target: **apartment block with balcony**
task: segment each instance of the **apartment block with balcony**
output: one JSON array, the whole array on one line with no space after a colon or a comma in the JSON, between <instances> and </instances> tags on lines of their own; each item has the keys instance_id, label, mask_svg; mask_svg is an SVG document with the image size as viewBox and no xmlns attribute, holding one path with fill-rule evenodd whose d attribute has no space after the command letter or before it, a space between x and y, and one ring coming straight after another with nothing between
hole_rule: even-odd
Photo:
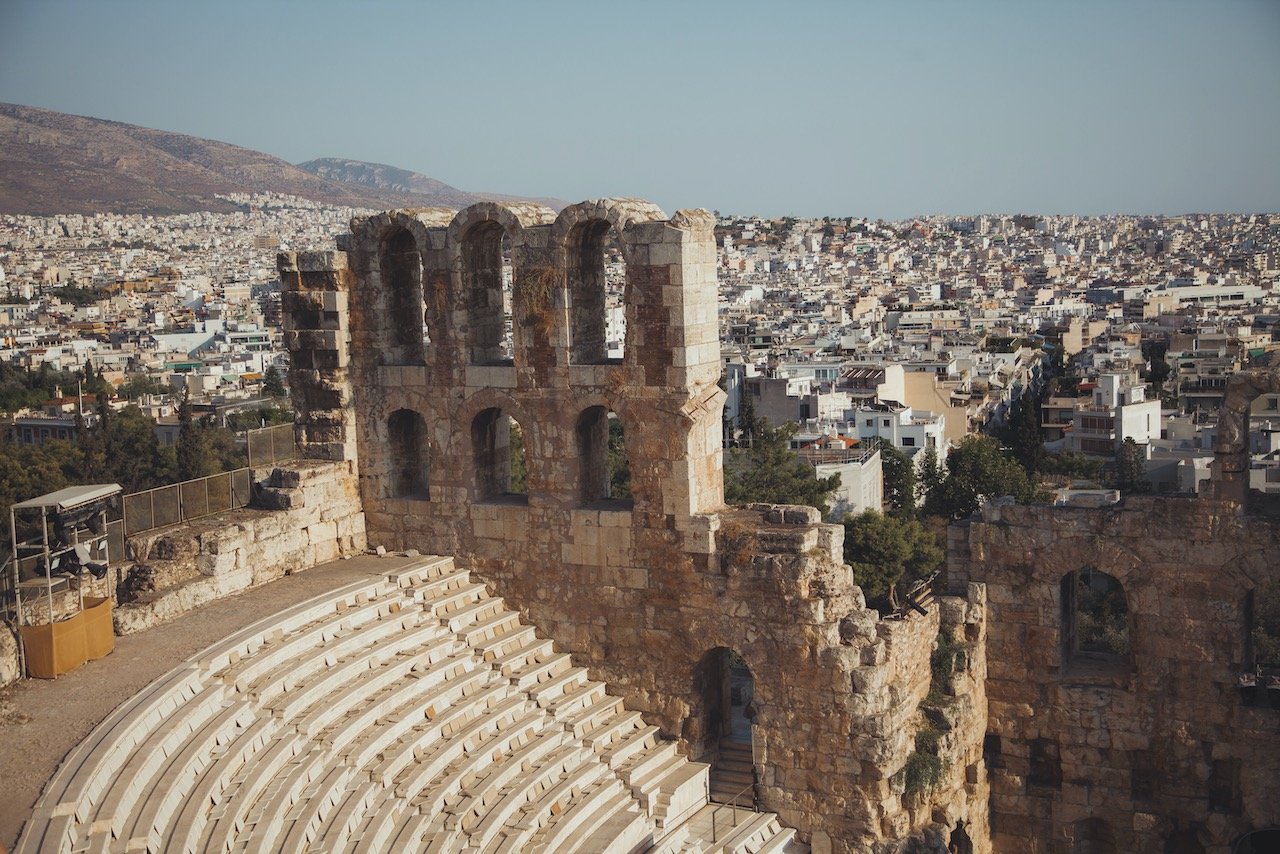
<instances>
[{"instance_id":1,"label":"apartment block with balcony","mask_svg":"<svg viewBox=\"0 0 1280 854\"><path fill-rule=\"evenodd\" d=\"M1146 445L1161 434L1161 410L1159 399L1147 399L1145 386L1135 380L1132 374L1102 374L1090 399L1073 411L1071 429L1066 436L1065 450L1088 455L1111 457L1127 437L1141 445Z\"/></svg>"}]
</instances>

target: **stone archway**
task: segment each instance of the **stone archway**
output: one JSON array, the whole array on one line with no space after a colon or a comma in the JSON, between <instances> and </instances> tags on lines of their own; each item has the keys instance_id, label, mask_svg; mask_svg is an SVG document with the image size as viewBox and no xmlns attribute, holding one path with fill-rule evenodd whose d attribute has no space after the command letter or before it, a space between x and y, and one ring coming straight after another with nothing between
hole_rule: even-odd
<instances>
[{"instance_id":1,"label":"stone archway","mask_svg":"<svg viewBox=\"0 0 1280 854\"><path fill-rule=\"evenodd\" d=\"M1234 842L1231 850L1232 854L1263 854L1280 850L1280 826L1252 831L1241 836Z\"/></svg>"},{"instance_id":2,"label":"stone archway","mask_svg":"<svg viewBox=\"0 0 1280 854\"><path fill-rule=\"evenodd\" d=\"M711 763L711 799L724 802L736 799L741 806L754 803L756 799L754 761L754 679L744 659L733 650L726 647L717 647L705 654L699 663L695 677L702 707L702 760Z\"/></svg>"}]
</instances>

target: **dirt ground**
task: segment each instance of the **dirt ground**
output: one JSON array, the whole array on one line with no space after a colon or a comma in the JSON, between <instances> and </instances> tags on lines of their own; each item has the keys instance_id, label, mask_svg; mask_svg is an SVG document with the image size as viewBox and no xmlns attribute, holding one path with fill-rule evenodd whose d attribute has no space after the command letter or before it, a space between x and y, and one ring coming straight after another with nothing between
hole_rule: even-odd
<instances>
[{"instance_id":1,"label":"dirt ground","mask_svg":"<svg viewBox=\"0 0 1280 854\"><path fill-rule=\"evenodd\" d=\"M318 566L206 606L175 621L135 635L117 638L114 652L103 659L89 663L56 680L25 680L0 690L0 831L0 851L11 850L46 781L50 778L67 753L119 704L177 665L250 623L360 578L402 565L411 559L390 555L386 557L362 556Z\"/></svg>"}]
</instances>

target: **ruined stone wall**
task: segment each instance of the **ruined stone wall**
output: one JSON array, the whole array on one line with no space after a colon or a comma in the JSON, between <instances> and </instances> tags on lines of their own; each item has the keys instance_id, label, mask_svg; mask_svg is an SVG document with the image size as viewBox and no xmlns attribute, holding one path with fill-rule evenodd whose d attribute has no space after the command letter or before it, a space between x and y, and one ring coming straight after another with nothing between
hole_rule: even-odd
<instances>
[{"instance_id":1,"label":"ruined stone wall","mask_svg":"<svg viewBox=\"0 0 1280 854\"><path fill-rule=\"evenodd\" d=\"M623 199L585 202L556 214L537 205L481 203L452 216L439 211L399 211L353 221L337 252L281 256L282 279L289 291L333 292L335 342L349 335L350 354L328 357L329 374L292 372L301 425L317 423L306 401L351 401L354 425L322 409L320 440L348 455L354 442L370 545L455 555L494 590L698 758L715 748L706 730L704 681L709 653L728 648L741 655L753 674L762 803L823 850L944 850L948 835L963 819L978 851L985 851L985 777L979 760L985 710L981 673L984 616L980 586L926 616L886 623L866 606L841 559L842 528L822 524L809 508L728 509L722 503L720 375L713 219L704 211L682 211L670 218L647 202ZM973 664L938 690L954 702L938 714L946 773L932 792L905 793L902 777L930 688L930 657L939 635L939 611L950 614L945 631L965 636ZM600 248L612 234L626 262L624 359L608 360L602 350L603 275ZM611 497L603 478L606 412L622 423L631 494ZM513 436L506 417L518 422L527 468L527 491L514 493L507 465ZM292 329L313 328L315 296L291 296L285 304L299 315ZM295 334L289 344L306 361L315 339ZM509 262L513 281L508 302L501 289L503 261ZM513 331L509 354L499 344L504 323Z\"/></svg>"},{"instance_id":2,"label":"ruined stone wall","mask_svg":"<svg viewBox=\"0 0 1280 854\"><path fill-rule=\"evenodd\" d=\"M953 574L985 583L989 602L988 637L989 767L994 849L1001 852L1126 851L1228 852L1234 839L1248 830L1280 824L1280 710L1264 706L1238 684L1246 665L1246 607L1249 591L1280 576L1280 528L1275 521L1243 515L1238 504L1202 498L1127 498L1123 506L1098 509L991 506L963 537L952 527L950 566ZM1064 575L1085 569L1106 573L1121 582L1127 602L1129 654L1093 656L1071 650L1072 615L1064 612Z\"/></svg>"},{"instance_id":3,"label":"ruined stone wall","mask_svg":"<svg viewBox=\"0 0 1280 854\"><path fill-rule=\"evenodd\" d=\"M366 547L365 529L352 462L301 461L272 471L262 484L255 502L261 508L232 511L205 520L153 531L130 538L129 546L138 564L147 568L155 588L117 606L113 616L117 635L132 634L172 620L207 603L337 558L363 553Z\"/></svg>"},{"instance_id":4,"label":"ruined stone wall","mask_svg":"<svg viewBox=\"0 0 1280 854\"><path fill-rule=\"evenodd\" d=\"M116 635L136 633L173 620L208 603L335 559L363 553L366 548L365 526L353 461L309 461L295 462L265 474L255 497L255 506L131 536L127 545L132 564L126 564L129 574L147 579L146 589L131 595L114 570L100 581L83 575L86 596L110 597L125 590L112 615ZM0 628L0 687L21 678L18 647L12 632ZM55 595L54 612L63 616L78 608L80 592L67 589ZM33 601L35 620L47 619L48 608Z\"/></svg>"}]
</instances>

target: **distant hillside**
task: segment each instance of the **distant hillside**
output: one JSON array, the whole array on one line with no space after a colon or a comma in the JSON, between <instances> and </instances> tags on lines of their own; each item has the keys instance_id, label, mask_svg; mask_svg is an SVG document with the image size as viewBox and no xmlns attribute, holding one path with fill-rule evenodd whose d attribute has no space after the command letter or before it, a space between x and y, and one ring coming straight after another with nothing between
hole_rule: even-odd
<instances>
[{"instance_id":1,"label":"distant hillside","mask_svg":"<svg viewBox=\"0 0 1280 854\"><path fill-rule=\"evenodd\" d=\"M299 167L271 155L226 143L106 120L83 117L0 102L0 212L38 215L105 212L163 214L234 209L228 202L214 198L215 194L266 192L289 194L333 205L377 208L441 206L459 207L481 198L417 174L387 167L375 167L395 176L354 182ZM324 160L311 162L373 167L353 161Z\"/></svg>"},{"instance_id":2,"label":"distant hillside","mask_svg":"<svg viewBox=\"0 0 1280 854\"><path fill-rule=\"evenodd\" d=\"M357 185L379 193L416 194L432 196L442 200L438 203L458 207L465 206L479 200L476 196L419 173L387 165L337 158L325 157L298 164L298 168L330 181Z\"/></svg>"},{"instance_id":3,"label":"distant hillside","mask_svg":"<svg viewBox=\"0 0 1280 854\"><path fill-rule=\"evenodd\" d=\"M357 185L381 192L418 194L442 199L435 204L461 207L483 200L516 200L524 197L490 193L476 193L463 191L423 174L387 165L354 160L325 157L298 164L299 168L329 180ZM567 206L565 201L553 198L531 198L557 210Z\"/></svg>"}]
</instances>

